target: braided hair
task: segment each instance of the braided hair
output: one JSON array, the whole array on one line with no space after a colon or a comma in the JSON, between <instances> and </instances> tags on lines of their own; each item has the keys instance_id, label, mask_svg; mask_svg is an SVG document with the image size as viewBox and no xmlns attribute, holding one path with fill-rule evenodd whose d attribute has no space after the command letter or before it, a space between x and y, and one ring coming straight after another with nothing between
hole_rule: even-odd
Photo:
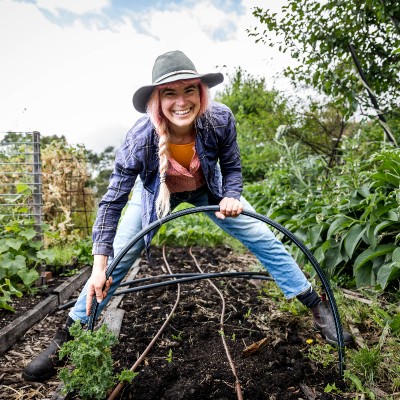
<instances>
[{"instance_id":1,"label":"braided hair","mask_svg":"<svg viewBox=\"0 0 400 400\"><path fill-rule=\"evenodd\" d=\"M161 108L160 93L161 89L166 88L175 88L180 86L183 84L194 84L198 86L200 95L200 109L197 117L199 117L207 111L210 99L208 86L199 79L194 79L192 80L181 80L157 86L153 92L147 104L147 113L159 137L158 147L160 183L159 193L156 202L156 209L157 217L161 218L167 215L170 210L170 192L167 185L166 180L168 165L170 135L169 130L169 121L163 113Z\"/></svg>"}]
</instances>

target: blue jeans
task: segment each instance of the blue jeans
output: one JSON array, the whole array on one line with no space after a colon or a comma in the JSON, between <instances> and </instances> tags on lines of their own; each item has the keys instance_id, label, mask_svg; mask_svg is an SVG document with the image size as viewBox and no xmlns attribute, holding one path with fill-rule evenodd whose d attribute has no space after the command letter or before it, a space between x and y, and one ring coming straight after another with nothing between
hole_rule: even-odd
<instances>
[{"instance_id":1,"label":"blue jeans","mask_svg":"<svg viewBox=\"0 0 400 400\"><path fill-rule=\"evenodd\" d=\"M290 299L306 291L311 285L308 281L299 267L286 250L282 243L278 240L265 223L248 216L240 215L235 218L228 217L223 220L217 218L213 212L207 212L208 217L222 229L245 245L258 259L274 279L284 294L286 298ZM115 255L142 229L141 218L141 198L143 186L139 179L135 186L124 215L121 219L113 245ZM129 270L144 248L144 240L140 239L127 253L112 273L113 282L108 292L106 299L99 304L98 315L108 302ZM176 193L171 196L171 210L184 201L196 206L204 206L209 205L207 192L202 188L192 192ZM71 318L75 320L79 319L82 323L88 323L88 318L86 314L86 299L87 283L69 314ZM240 198L245 210L254 211L253 207L242 197ZM111 257L108 262L111 263Z\"/></svg>"}]
</instances>

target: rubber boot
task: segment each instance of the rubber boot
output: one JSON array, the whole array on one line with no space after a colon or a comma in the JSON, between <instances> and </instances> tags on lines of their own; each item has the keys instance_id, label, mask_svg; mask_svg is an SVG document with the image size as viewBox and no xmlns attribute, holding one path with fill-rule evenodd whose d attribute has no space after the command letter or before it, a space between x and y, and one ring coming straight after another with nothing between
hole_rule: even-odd
<instances>
[{"instance_id":1,"label":"rubber boot","mask_svg":"<svg viewBox=\"0 0 400 400\"><path fill-rule=\"evenodd\" d=\"M41 382L50 378L57 373L57 368L66 362L62 360L59 360L58 351L62 344L73 339L69 332L69 329L74 322L69 316L66 322L61 329L57 331L54 338L45 350L33 359L25 368L22 374L23 378L28 381Z\"/></svg>"},{"instance_id":2,"label":"rubber boot","mask_svg":"<svg viewBox=\"0 0 400 400\"><path fill-rule=\"evenodd\" d=\"M332 311L329 302L326 300L321 300L318 304L311 308L312 313L314 318L314 328L319 331L321 334L329 344L337 346L338 345L338 341L334 319ZM350 333L343 329L343 341L345 346L349 346L353 343L353 339Z\"/></svg>"}]
</instances>

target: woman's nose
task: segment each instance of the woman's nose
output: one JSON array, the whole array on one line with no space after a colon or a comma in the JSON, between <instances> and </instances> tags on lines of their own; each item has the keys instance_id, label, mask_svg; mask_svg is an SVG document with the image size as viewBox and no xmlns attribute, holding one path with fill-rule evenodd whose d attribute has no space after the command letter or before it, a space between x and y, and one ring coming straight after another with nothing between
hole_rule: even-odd
<instances>
[{"instance_id":1,"label":"woman's nose","mask_svg":"<svg viewBox=\"0 0 400 400\"><path fill-rule=\"evenodd\" d=\"M186 100L184 95L179 95L178 97L177 95L176 102L179 105L185 104Z\"/></svg>"}]
</instances>

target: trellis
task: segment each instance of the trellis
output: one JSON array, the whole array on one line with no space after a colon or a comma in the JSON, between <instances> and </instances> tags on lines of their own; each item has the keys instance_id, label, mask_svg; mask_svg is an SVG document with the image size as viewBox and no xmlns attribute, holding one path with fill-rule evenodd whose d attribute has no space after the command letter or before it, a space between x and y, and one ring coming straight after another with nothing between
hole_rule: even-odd
<instances>
[{"instance_id":1,"label":"trellis","mask_svg":"<svg viewBox=\"0 0 400 400\"><path fill-rule=\"evenodd\" d=\"M62 187L55 187L57 168L60 161L68 164L70 160L65 158L54 160L56 162L43 165L40 136L40 132L17 132L24 140L12 141L5 141L3 136L7 133L0 133L0 138L3 139L0 145L0 173L2 177L0 185L0 217L5 218L20 218L32 220L39 237L42 236L43 223L51 223L58 218L63 219L67 213L69 228L87 235L91 233L92 216L94 208L94 192L83 184L89 179L85 171L72 171L64 176ZM19 192L22 186L30 187L30 194L22 197ZM80 214L83 218L72 218L75 214Z\"/></svg>"},{"instance_id":2,"label":"trellis","mask_svg":"<svg viewBox=\"0 0 400 400\"><path fill-rule=\"evenodd\" d=\"M34 132L24 133L25 137L25 141L7 142L2 142L0 149L0 174L2 177L0 185L0 215L4 218L26 218L34 220L34 226L38 236L40 237L42 233L43 218L42 201L42 178L40 152L40 132ZM20 195L19 190L20 185L31 187L31 195L27 197Z\"/></svg>"}]
</instances>

